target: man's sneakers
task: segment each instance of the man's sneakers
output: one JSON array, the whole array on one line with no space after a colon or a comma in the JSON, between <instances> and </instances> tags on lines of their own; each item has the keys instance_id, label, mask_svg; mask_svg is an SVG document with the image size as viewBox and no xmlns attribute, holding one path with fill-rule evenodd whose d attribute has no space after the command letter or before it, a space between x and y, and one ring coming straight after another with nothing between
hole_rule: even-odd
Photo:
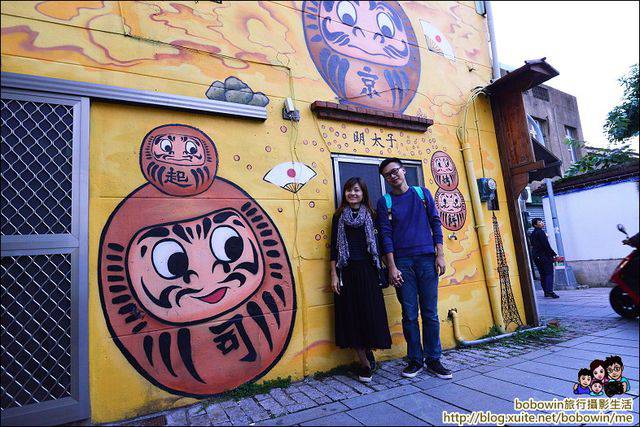
<instances>
[{"instance_id":1,"label":"man's sneakers","mask_svg":"<svg viewBox=\"0 0 640 427\"><path fill-rule=\"evenodd\" d=\"M452 373L449 369L445 368L441 363L439 359L434 361L425 361L426 367L428 372L442 379L453 379Z\"/></svg>"},{"instance_id":2,"label":"man's sneakers","mask_svg":"<svg viewBox=\"0 0 640 427\"><path fill-rule=\"evenodd\" d=\"M416 361L410 361L408 365L404 368L402 372L402 376L408 378L413 378L423 369L423 365L415 362Z\"/></svg>"},{"instance_id":3,"label":"man's sneakers","mask_svg":"<svg viewBox=\"0 0 640 427\"><path fill-rule=\"evenodd\" d=\"M552 298L556 299L561 297L554 292L545 292L544 296L547 298Z\"/></svg>"},{"instance_id":4,"label":"man's sneakers","mask_svg":"<svg viewBox=\"0 0 640 427\"><path fill-rule=\"evenodd\" d=\"M364 383L368 383L372 381L372 370L369 368L362 366L358 369L358 379L359 381Z\"/></svg>"}]
</instances>

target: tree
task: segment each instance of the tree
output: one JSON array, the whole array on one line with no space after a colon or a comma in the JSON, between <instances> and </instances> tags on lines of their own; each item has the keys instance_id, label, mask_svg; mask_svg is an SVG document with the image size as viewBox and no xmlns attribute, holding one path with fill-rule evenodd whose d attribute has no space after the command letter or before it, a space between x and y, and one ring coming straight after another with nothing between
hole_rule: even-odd
<instances>
[{"instance_id":1,"label":"tree","mask_svg":"<svg viewBox=\"0 0 640 427\"><path fill-rule=\"evenodd\" d=\"M624 93L622 103L611 110L608 114L606 121L604 125L604 129L608 137L609 141L619 143L624 141L639 134L639 73L638 64L635 64L627 75L618 80L624 88Z\"/></svg>"},{"instance_id":2,"label":"tree","mask_svg":"<svg viewBox=\"0 0 640 427\"><path fill-rule=\"evenodd\" d=\"M608 113L604 126L604 130L609 141L608 148L590 153L572 164L566 172L564 176L573 176L599 169L603 169L630 162L634 157L630 147L630 138L639 136L639 75L638 64L634 64L628 74L618 79L624 90L622 102ZM584 146L583 142L568 138L563 142L570 146L577 147Z\"/></svg>"}]
</instances>

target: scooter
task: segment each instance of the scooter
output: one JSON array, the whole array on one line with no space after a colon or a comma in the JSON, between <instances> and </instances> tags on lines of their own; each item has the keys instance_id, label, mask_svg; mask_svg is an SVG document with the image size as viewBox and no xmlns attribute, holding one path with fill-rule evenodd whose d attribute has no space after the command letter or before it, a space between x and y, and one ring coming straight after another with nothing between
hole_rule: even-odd
<instances>
[{"instance_id":1,"label":"scooter","mask_svg":"<svg viewBox=\"0 0 640 427\"><path fill-rule=\"evenodd\" d=\"M622 260L613 273L610 279L616 286L610 291L609 300L614 311L621 316L625 318L636 319L640 314L640 299L638 277L638 273L634 272L626 271L625 267L628 267L631 262L638 257L638 248L629 242L629 236L625 228L622 224L618 224L617 229L628 237L624 244L634 247L634 250Z\"/></svg>"}]
</instances>

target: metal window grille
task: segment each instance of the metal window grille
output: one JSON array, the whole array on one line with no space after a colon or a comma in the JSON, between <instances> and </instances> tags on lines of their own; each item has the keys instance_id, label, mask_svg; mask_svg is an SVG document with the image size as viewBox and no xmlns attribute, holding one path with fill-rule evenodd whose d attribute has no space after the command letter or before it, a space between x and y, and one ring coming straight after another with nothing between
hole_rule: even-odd
<instances>
[{"instance_id":1,"label":"metal window grille","mask_svg":"<svg viewBox=\"0 0 640 427\"><path fill-rule=\"evenodd\" d=\"M0 217L2 221L0 232L2 236L0 269L2 318L1 323L2 367L1 404L3 424L45 424L69 422L88 417L86 317L87 231L87 190L86 173L88 157L88 99L16 90L3 89L1 100L1 172L2 176Z\"/></svg>"}]
</instances>

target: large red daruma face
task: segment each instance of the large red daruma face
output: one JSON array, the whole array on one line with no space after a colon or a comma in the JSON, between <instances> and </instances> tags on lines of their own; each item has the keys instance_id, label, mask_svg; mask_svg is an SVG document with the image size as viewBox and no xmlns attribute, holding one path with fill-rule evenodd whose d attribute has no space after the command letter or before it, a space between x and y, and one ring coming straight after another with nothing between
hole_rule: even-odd
<instances>
[{"instance_id":1,"label":"large red daruma face","mask_svg":"<svg viewBox=\"0 0 640 427\"><path fill-rule=\"evenodd\" d=\"M99 287L106 323L112 338L129 363L150 382L166 391L184 396L204 397L218 394L259 378L268 372L286 350L294 325L296 306L294 283L285 245L276 227L260 205L233 183L219 177L199 198L171 198L148 183L132 192L113 212L103 231L99 255Z\"/></svg>"},{"instance_id":2,"label":"large red daruma face","mask_svg":"<svg viewBox=\"0 0 640 427\"><path fill-rule=\"evenodd\" d=\"M443 226L449 230L454 231L461 229L465 222L466 218L466 204L460 191L456 189L449 191L441 189L437 189L435 197Z\"/></svg>"},{"instance_id":3,"label":"large red daruma face","mask_svg":"<svg viewBox=\"0 0 640 427\"><path fill-rule=\"evenodd\" d=\"M248 222L234 209L222 209L192 220L151 226L143 229L134 235L127 256L129 279L137 297L145 308L157 318L176 324L206 320L217 316L239 305L255 292L264 278L264 261L258 249L258 241Z\"/></svg>"},{"instance_id":4,"label":"large red daruma face","mask_svg":"<svg viewBox=\"0 0 640 427\"><path fill-rule=\"evenodd\" d=\"M446 152L438 151L431 157L431 168L432 174L437 185L444 190L454 190L458 185L458 175L456 167L450 156Z\"/></svg>"},{"instance_id":5,"label":"large red daruma face","mask_svg":"<svg viewBox=\"0 0 640 427\"><path fill-rule=\"evenodd\" d=\"M150 131L143 139L140 156L140 166L146 179L162 192L170 195L182 197L195 195L207 190L213 181L217 170L217 153L214 145L210 138L203 132L188 125L176 124L160 126Z\"/></svg>"}]
</instances>

